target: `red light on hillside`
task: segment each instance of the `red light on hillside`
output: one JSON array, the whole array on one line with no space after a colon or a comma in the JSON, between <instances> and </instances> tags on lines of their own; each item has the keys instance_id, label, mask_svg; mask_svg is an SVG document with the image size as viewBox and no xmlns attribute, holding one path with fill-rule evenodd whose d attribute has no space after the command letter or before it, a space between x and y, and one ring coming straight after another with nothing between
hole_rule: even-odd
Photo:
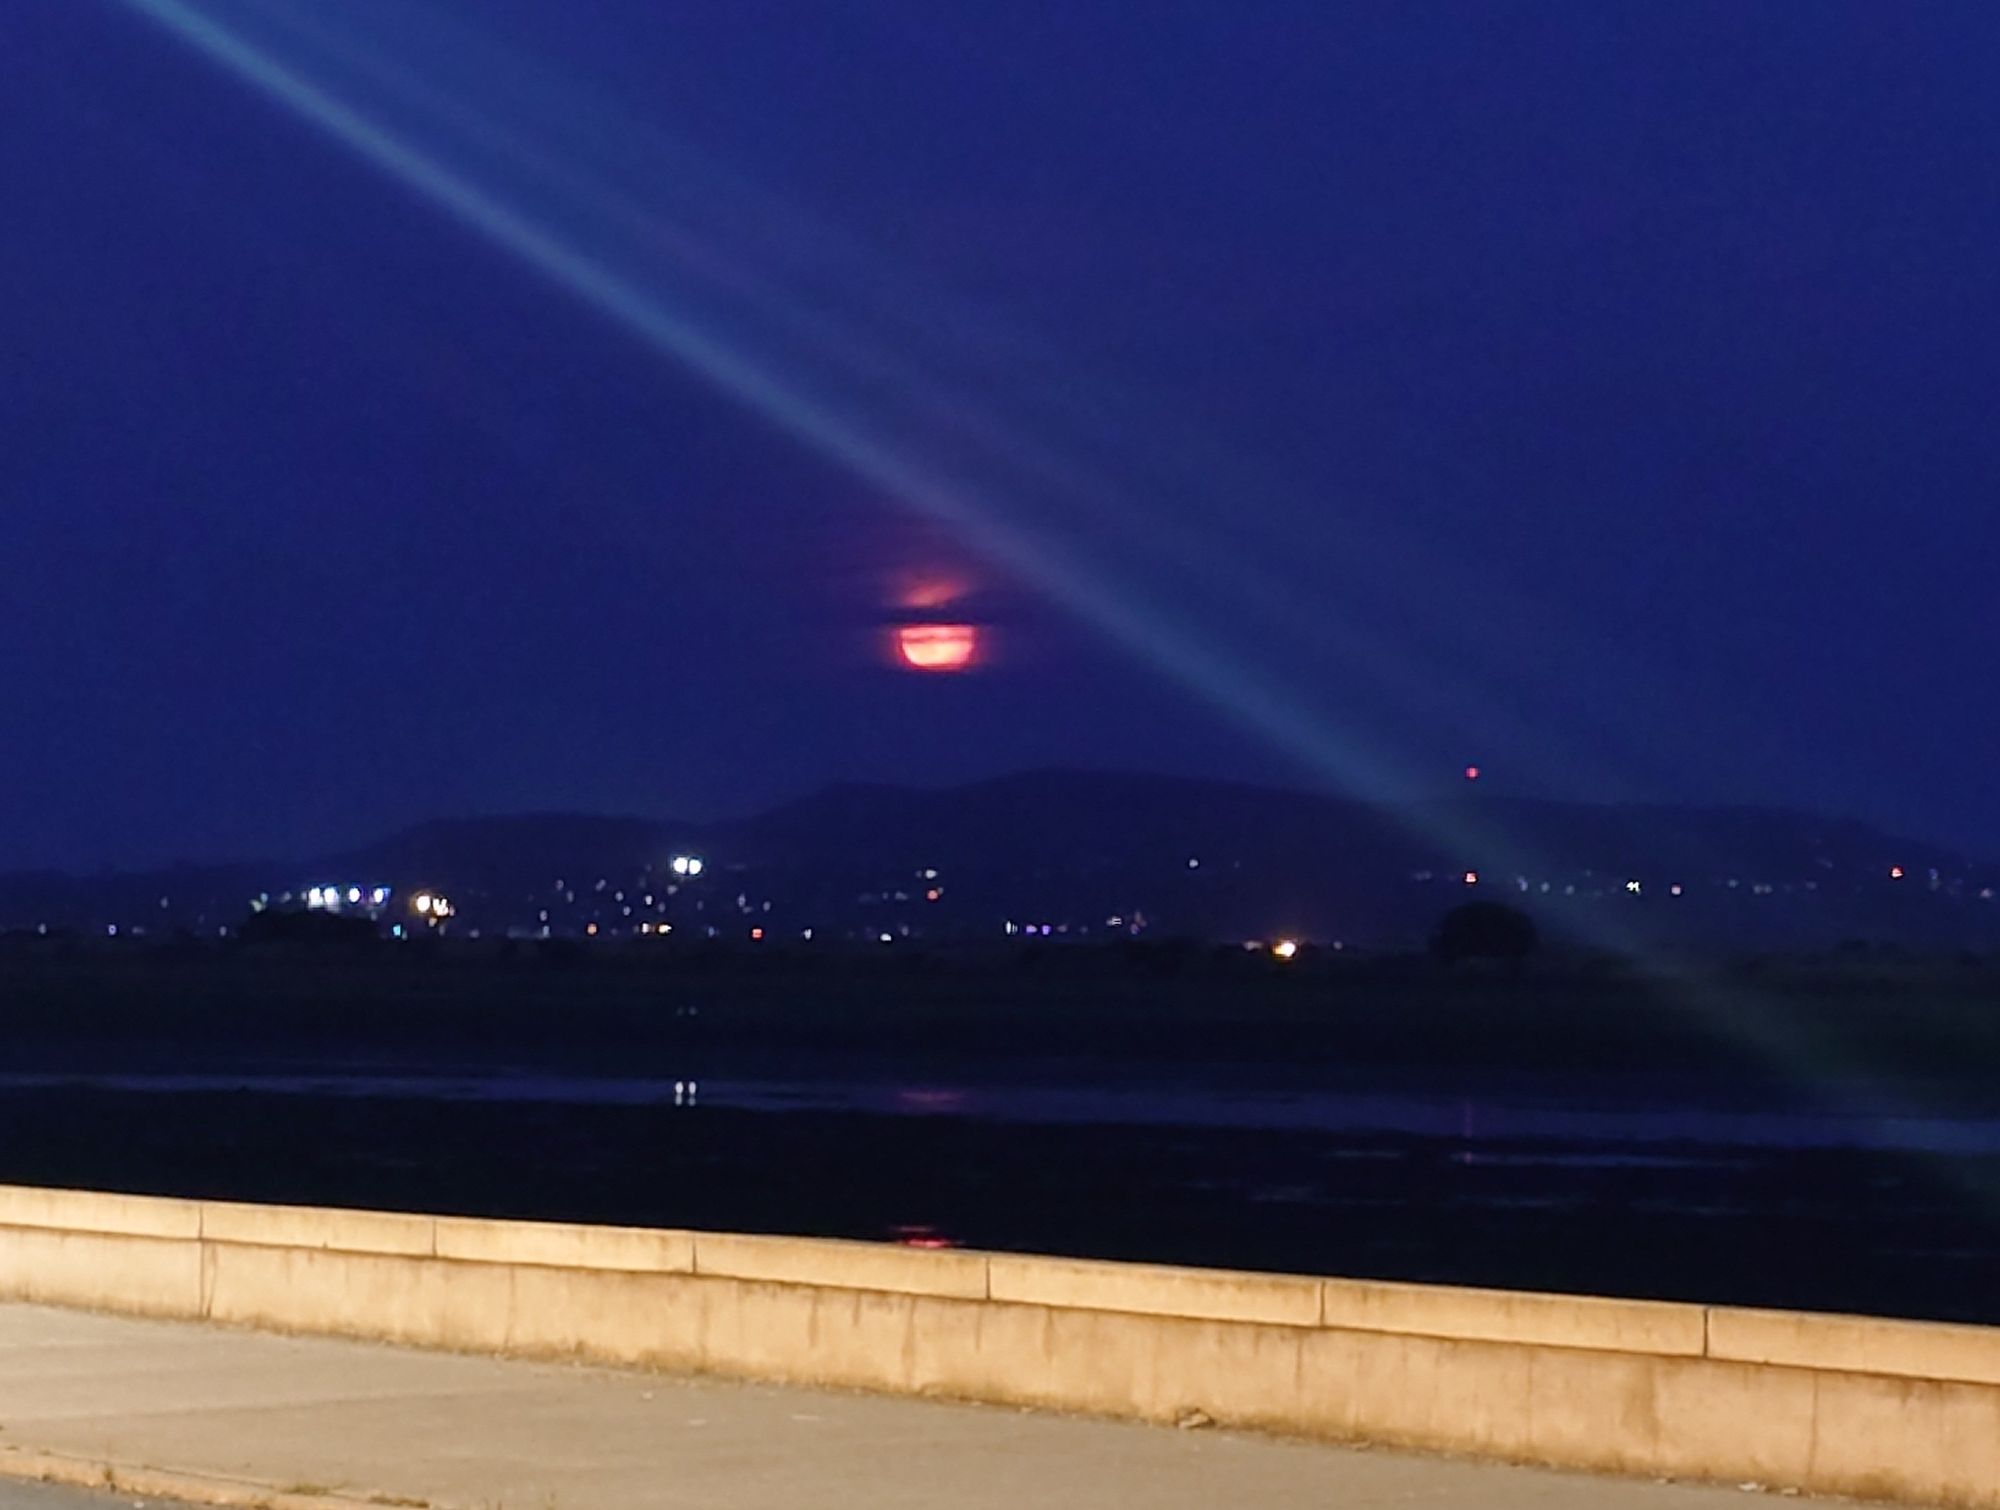
<instances>
[{"instance_id":1,"label":"red light on hillside","mask_svg":"<svg viewBox=\"0 0 2000 1510\"><path fill-rule=\"evenodd\" d=\"M1482 770L1478 765L1467 765L1464 770L1464 778L1469 782L1476 782L1481 778Z\"/></svg>"},{"instance_id":2,"label":"red light on hillside","mask_svg":"<svg viewBox=\"0 0 2000 1510\"><path fill-rule=\"evenodd\" d=\"M978 632L973 625L921 623L901 626L896 631L896 650L903 664L910 669L927 672L955 672L967 669L973 662L978 650Z\"/></svg>"}]
</instances>

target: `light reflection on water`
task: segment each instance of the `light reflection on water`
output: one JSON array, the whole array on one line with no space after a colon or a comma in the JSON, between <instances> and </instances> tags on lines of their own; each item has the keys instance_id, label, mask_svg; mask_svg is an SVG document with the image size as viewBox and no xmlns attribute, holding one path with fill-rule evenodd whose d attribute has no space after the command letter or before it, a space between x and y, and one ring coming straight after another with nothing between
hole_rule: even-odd
<instances>
[{"instance_id":1,"label":"light reflection on water","mask_svg":"<svg viewBox=\"0 0 2000 1510\"><path fill-rule=\"evenodd\" d=\"M962 1245L956 1240L944 1235L935 1227L928 1224L903 1224L890 1228L888 1234L889 1239L901 1246L934 1251L952 1249Z\"/></svg>"},{"instance_id":2,"label":"light reflection on water","mask_svg":"<svg viewBox=\"0 0 2000 1510\"><path fill-rule=\"evenodd\" d=\"M615 1078L510 1070L469 1073L301 1073L250 1069L235 1072L0 1072L0 1091L62 1088L153 1095L240 1093L336 1099L388 1099L591 1106L670 1106L781 1112L841 1112L1050 1125L1112 1125L1390 1134L1455 1139L1470 1143L1548 1140L1569 1145L1569 1151L1517 1156L1537 1162L1658 1165L1671 1154L1592 1152L1592 1145L1701 1144L1763 1149L1863 1148L1963 1156L2000 1155L2000 1116L1862 1116L1799 1108L1771 1110L1622 1102L1614 1087L1597 1086L1574 1096L1482 1094L1476 1098L1434 1093L1323 1088L1274 1091L1222 1084L1161 1083L1135 1089L1072 1084L916 1085L891 1079Z\"/></svg>"}]
</instances>

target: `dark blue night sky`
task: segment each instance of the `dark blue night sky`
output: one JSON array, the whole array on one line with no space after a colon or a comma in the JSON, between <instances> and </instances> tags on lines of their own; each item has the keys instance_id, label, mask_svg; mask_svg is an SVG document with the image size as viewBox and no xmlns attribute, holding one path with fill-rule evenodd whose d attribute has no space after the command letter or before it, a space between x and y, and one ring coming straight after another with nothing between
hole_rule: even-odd
<instances>
[{"instance_id":1,"label":"dark blue night sky","mask_svg":"<svg viewBox=\"0 0 2000 1510\"><path fill-rule=\"evenodd\" d=\"M1763 802L1840 812L2000 854L2000 619L1992 583L2000 560L2000 10L1988 3L1288 3L665 3L661 0L174 0L173 7L326 84L363 120L640 283L652 308L831 406L816 436L717 382L196 46L136 0L10 0L0 11L0 866L300 852L434 814L559 808L699 816L746 809L834 780L951 781L1038 765L1122 766L1378 792L1443 790L1474 759L1497 788L1554 795ZM963 586L997 653L974 675L915 676L876 655L880 626L915 581ZM861 433L871 454L964 484L974 503L926 512L840 448Z\"/></svg>"}]
</instances>

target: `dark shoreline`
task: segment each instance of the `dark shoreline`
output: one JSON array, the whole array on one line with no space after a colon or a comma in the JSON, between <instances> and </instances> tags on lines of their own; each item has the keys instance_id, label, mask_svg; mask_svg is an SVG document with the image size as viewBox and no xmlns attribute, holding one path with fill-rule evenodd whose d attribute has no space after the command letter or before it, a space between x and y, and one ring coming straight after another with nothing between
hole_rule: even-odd
<instances>
[{"instance_id":1,"label":"dark shoreline","mask_svg":"<svg viewBox=\"0 0 2000 1510\"><path fill-rule=\"evenodd\" d=\"M422 1074L505 1065L625 1080L759 1071L837 1085L864 1061L915 1086L1028 1083L1136 1088L1207 1076L1300 1094L1369 1082L1496 1095L1525 1083L1685 1097L1696 1130L1704 1108L1808 1104L1842 1086L1926 1115L1996 1115L1999 1022L1987 973L1940 968L1892 982L1801 980L1728 991L1696 1009L1655 983L1589 973L1483 977L1416 967L1155 979L949 969L833 972L669 966L614 957L558 969L481 957L260 958L214 953L0 961L9 1085L0 1088L0 1180L180 1195L959 1244L1005 1250L2000 1323L2000 1156L1729 1144L1696 1131L1683 1141L1565 1143L1561 1138L1107 1121L1061 1125L957 1115L540 1101L32 1084L37 1073L202 1072L229 1066L400 1066Z\"/></svg>"},{"instance_id":2,"label":"dark shoreline","mask_svg":"<svg viewBox=\"0 0 2000 1510\"><path fill-rule=\"evenodd\" d=\"M429 948L384 944L355 951L265 950L223 945L0 947L0 1020L13 1063L148 1055L384 1055L471 1064L500 1058L621 1073L695 1052L744 1050L816 1064L833 1055L885 1053L943 1063L1062 1059L1104 1066L1226 1064L1284 1070L1330 1066L1392 1073L1677 1073L1725 1082L1796 1082L1849 1072L1916 1087L1925 1099L1965 1097L2000 1106L2000 959L1722 961L1667 971L1588 959L1554 959L1519 969L1444 969L1421 957L1317 958L1286 966L1236 950L1136 952L1089 948L964 954L663 950L621 944L557 955L491 941Z\"/></svg>"},{"instance_id":3,"label":"dark shoreline","mask_svg":"<svg viewBox=\"0 0 2000 1510\"><path fill-rule=\"evenodd\" d=\"M936 1239L974 1247L1270 1270L1856 1312L2000 1324L2000 1157L1952 1161L1852 1150L1749 1150L1696 1144L1648 1148L1633 1163L1566 1162L1562 1145L1357 1134L1343 1136L1205 1128L1009 1126L954 1118L644 1106L533 1105L229 1094L172 1095L46 1090L0 1096L0 1180L160 1194L887 1240Z\"/></svg>"}]
</instances>

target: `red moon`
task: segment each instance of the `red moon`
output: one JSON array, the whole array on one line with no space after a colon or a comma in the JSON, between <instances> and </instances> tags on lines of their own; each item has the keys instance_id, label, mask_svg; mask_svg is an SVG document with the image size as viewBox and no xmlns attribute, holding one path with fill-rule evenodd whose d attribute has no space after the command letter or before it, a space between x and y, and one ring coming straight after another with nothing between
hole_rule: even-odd
<instances>
[{"instance_id":1,"label":"red moon","mask_svg":"<svg viewBox=\"0 0 2000 1510\"><path fill-rule=\"evenodd\" d=\"M923 623L900 626L896 632L896 650L903 664L910 669L925 672L956 672L965 670L973 663L978 649L978 632L973 625L950 623Z\"/></svg>"}]
</instances>

